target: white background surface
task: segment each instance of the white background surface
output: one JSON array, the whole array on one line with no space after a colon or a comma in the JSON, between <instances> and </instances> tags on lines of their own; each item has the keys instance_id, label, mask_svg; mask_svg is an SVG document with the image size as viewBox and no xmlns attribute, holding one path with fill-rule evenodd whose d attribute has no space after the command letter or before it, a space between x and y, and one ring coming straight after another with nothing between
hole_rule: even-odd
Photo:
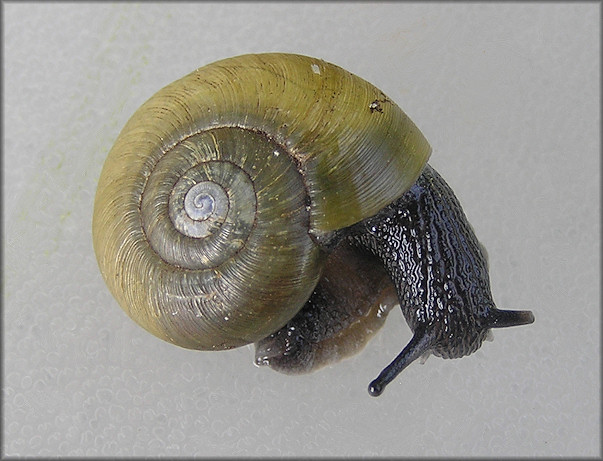
<instances>
[{"instance_id":1,"label":"white background surface","mask_svg":"<svg viewBox=\"0 0 603 461\"><path fill-rule=\"evenodd\" d=\"M66 4L4 3L4 210L3 453L7 455L385 455L392 456L545 455L599 456L600 267L599 226L599 148L600 6L596 4L444 4L280 3ZM156 339L129 320L105 288L93 255L90 226L95 188L105 156L126 120L153 92L202 65L231 55L267 51L295 52L330 60L375 84L402 107L423 131L434 149L431 162L455 189L477 234L489 251L494 298L501 308L534 310L536 321L532 326L495 331L495 338L470 357L450 362L431 357L424 365L413 364L377 399L368 396L366 386L411 337L398 309L392 313L380 334L357 356L308 376L292 377L252 366L252 347L217 353L187 351Z\"/></svg>"}]
</instances>

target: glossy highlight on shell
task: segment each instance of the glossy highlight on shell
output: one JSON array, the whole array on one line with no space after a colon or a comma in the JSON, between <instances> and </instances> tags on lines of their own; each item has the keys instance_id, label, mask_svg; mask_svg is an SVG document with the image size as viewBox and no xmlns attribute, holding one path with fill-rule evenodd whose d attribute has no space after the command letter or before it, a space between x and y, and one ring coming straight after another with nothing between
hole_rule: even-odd
<instances>
[{"instance_id":1,"label":"glossy highlight on shell","mask_svg":"<svg viewBox=\"0 0 603 461\"><path fill-rule=\"evenodd\" d=\"M361 348L382 322L387 312L398 301L413 331L417 298L409 299L405 286L422 284L408 279L407 268L388 262L403 259L402 249L383 236L371 241L366 233L382 225L375 220L393 206L399 211L414 206L407 198L418 179L424 177L431 148L419 130L400 108L376 87L339 67L316 58L282 53L268 53L228 58L200 68L160 90L138 109L119 135L103 166L95 199L92 228L94 249L102 276L119 305L137 323L155 336L184 348L218 351L256 342L257 362L288 372L311 371ZM473 332L454 331L458 336L479 334L499 325L485 322L467 322ZM469 260L456 257L455 249L443 248L450 266ZM456 306L468 319L480 310L470 303ZM498 315L493 303L486 316L504 323L510 318ZM444 356L433 341L424 341L423 348ZM487 282L488 273L481 272L469 276ZM443 208L452 203L444 193ZM435 209L422 211L425 220ZM407 354L406 365L415 358Z\"/></svg>"}]
</instances>

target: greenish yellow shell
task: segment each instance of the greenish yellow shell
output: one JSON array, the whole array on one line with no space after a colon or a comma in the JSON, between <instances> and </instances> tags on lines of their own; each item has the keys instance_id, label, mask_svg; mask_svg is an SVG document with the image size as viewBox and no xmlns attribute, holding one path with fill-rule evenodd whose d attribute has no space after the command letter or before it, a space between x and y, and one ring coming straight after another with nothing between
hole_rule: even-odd
<instances>
[{"instance_id":1,"label":"greenish yellow shell","mask_svg":"<svg viewBox=\"0 0 603 461\"><path fill-rule=\"evenodd\" d=\"M136 111L123 129L107 157L98 185L93 218L93 241L99 267L109 289L127 314L152 334L180 346L195 349L226 349L257 341L281 327L302 307L319 279L326 254L312 237L344 228L374 214L404 193L416 181L430 154L430 146L410 119L378 89L350 72L318 59L297 55L275 53L239 56L207 65L160 90Z\"/></svg>"}]
</instances>

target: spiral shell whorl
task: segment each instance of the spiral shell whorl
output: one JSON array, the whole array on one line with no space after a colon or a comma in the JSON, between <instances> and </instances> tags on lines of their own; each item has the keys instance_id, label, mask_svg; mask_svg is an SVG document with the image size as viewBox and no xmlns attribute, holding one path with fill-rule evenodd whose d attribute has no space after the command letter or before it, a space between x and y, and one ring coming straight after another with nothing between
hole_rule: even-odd
<instances>
[{"instance_id":1,"label":"spiral shell whorl","mask_svg":"<svg viewBox=\"0 0 603 461\"><path fill-rule=\"evenodd\" d=\"M95 229L99 229L116 220L102 216L115 206L114 213L132 216L132 220L118 221L109 238L95 240L96 246L124 242L119 248L97 248L98 254L117 253L115 259L124 264L113 269L109 261L104 262L114 273L103 273L114 283L112 291L129 315L158 336L185 347L201 349L229 348L252 342L267 335L287 321L306 300L318 279L320 271L320 253L307 232L309 219L303 182L294 162L279 145L262 134L239 128L216 128L187 137L164 153L148 174L140 189L139 206L132 196L123 196L119 204L114 195L108 208L97 204L99 213L95 220ZM190 219L184 205L188 195L200 185L226 197L214 196L221 210L212 224L200 235L187 229L204 220ZM179 230L176 217L186 215L190 222Z\"/></svg>"},{"instance_id":2,"label":"spiral shell whorl","mask_svg":"<svg viewBox=\"0 0 603 461\"><path fill-rule=\"evenodd\" d=\"M141 209L142 223L151 246L167 263L190 269L200 269L217 266L229 258L244 246L254 224L257 208L257 201L252 174L258 171L257 163L264 162L263 158L253 158L246 149L254 149L253 141L261 142L260 136L245 134L244 130L223 128L191 136L172 148L157 164L150 175L142 196ZM205 216L194 216L195 211L194 200L202 196L212 204L212 212Z\"/></svg>"},{"instance_id":3,"label":"spiral shell whorl","mask_svg":"<svg viewBox=\"0 0 603 461\"><path fill-rule=\"evenodd\" d=\"M404 192L417 178L430 153L429 146L413 123L375 87L338 67L316 59L296 55L268 54L240 56L208 65L165 87L142 105L122 130L104 165L96 195L93 222L93 242L102 276L123 309L139 324L158 337L187 348L220 350L259 340L283 326L306 302L320 276L323 254L310 236L312 232L326 232L352 224L372 214Z\"/></svg>"}]
</instances>

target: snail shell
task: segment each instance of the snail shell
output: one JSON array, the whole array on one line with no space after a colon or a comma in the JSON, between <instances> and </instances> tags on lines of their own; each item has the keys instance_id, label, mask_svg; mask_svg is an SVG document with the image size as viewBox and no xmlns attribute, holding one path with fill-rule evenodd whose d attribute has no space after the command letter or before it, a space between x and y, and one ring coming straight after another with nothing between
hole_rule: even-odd
<instances>
[{"instance_id":1,"label":"snail shell","mask_svg":"<svg viewBox=\"0 0 603 461\"><path fill-rule=\"evenodd\" d=\"M256 362L288 373L307 372L361 348L370 334L380 327L388 310L398 301L414 337L369 386L369 394L376 396L411 362L430 353L446 358L458 358L478 350L491 329L533 323L531 311L497 310L491 295L486 255L452 190L427 162L431 147L411 120L377 88L339 67L314 58L284 53L237 56L202 67L156 93L130 118L107 157L98 185L93 218L93 242L101 273L118 303L133 320L156 336L183 347L203 350L226 349L256 342Z\"/></svg>"},{"instance_id":2,"label":"snail shell","mask_svg":"<svg viewBox=\"0 0 603 461\"><path fill-rule=\"evenodd\" d=\"M371 216L403 194L416 180L430 156L430 146L412 121L375 86L332 64L305 56L277 53L239 56L204 66L161 90L140 107L124 127L105 161L96 193L93 220L93 243L101 273L114 297L129 316L155 336L183 347L203 350L226 349L258 341L286 324L310 297L320 277L330 242L340 230Z\"/></svg>"}]
</instances>

